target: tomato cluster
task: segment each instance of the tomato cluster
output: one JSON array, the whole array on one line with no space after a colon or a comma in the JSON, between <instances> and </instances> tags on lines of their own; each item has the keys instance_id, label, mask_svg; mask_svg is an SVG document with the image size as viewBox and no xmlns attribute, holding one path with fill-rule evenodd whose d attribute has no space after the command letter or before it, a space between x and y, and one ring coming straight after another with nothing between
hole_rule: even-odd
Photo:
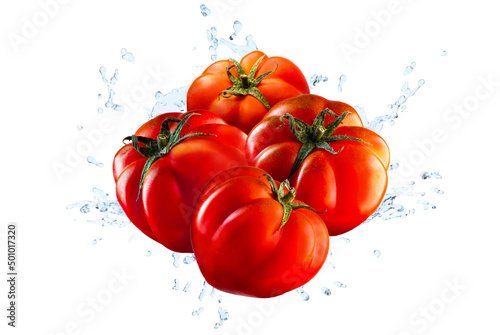
<instances>
[{"instance_id":1,"label":"tomato cluster","mask_svg":"<svg viewBox=\"0 0 500 335\"><path fill-rule=\"evenodd\" d=\"M302 286L315 276L326 260L329 246L329 237L347 232L365 221L379 206L386 191L390 149L380 136L364 127L356 110L347 104L310 94L308 84L300 69L290 61L281 57L269 57L259 51L248 53L239 63L233 59L212 63L191 85L187 94L187 112L162 114L148 121L131 136L124 138L128 142L115 155L113 166L118 201L133 224L147 236L173 251L194 253L201 272L209 284L222 291L253 297L273 297Z\"/></svg>"}]
</instances>

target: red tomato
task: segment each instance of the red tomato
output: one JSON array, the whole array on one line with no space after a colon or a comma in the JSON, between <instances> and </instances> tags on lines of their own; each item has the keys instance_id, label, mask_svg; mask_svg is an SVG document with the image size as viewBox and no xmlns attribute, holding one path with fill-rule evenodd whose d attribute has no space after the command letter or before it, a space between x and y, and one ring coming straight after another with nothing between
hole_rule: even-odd
<instances>
[{"instance_id":1,"label":"red tomato","mask_svg":"<svg viewBox=\"0 0 500 335\"><path fill-rule=\"evenodd\" d=\"M351 106L341 102L331 101L316 95L303 95L282 101L274 106L265 117L249 134L246 145L246 153L249 164L261 168L278 180L289 179L291 184L297 191L297 198L320 212L327 211L319 215L328 227L330 235L338 235L353 229L367 219L380 205L387 187L387 170L389 163L389 150L385 141L377 134L363 127L359 116Z\"/></svg>"},{"instance_id":2,"label":"red tomato","mask_svg":"<svg viewBox=\"0 0 500 335\"><path fill-rule=\"evenodd\" d=\"M233 168L223 172L217 176L208 184L199 198L192 222L192 242L195 256L201 272L209 284L218 289L230 293L255 297L273 297L297 288L308 282L320 269L327 257L329 245L328 231L322 220L310 207L299 201L294 200L295 190L288 187L288 181L283 182L278 189L273 180L261 169L246 166Z\"/></svg>"},{"instance_id":3,"label":"red tomato","mask_svg":"<svg viewBox=\"0 0 500 335\"><path fill-rule=\"evenodd\" d=\"M240 63L233 59L217 61L208 67L191 85L187 94L187 110L202 109L207 109L219 115L229 124L235 126L248 133L256 123L258 123L271 107L281 100L309 92L308 82L298 67L287 59L280 57L269 57L260 51L254 51L243 57Z\"/></svg>"},{"instance_id":4,"label":"red tomato","mask_svg":"<svg viewBox=\"0 0 500 335\"><path fill-rule=\"evenodd\" d=\"M190 237L190 225L195 203L204 186L218 173L230 167L247 164L243 151L246 135L240 130L227 124L219 117L211 112L200 110L196 114L166 113L148 121L131 137L134 142L125 145L116 153L113 164L113 173L115 178L117 199L130 220L145 234L171 250L178 252L192 252ZM184 125L187 120L190 127ZM203 136L209 134L217 136Z\"/></svg>"}]
</instances>

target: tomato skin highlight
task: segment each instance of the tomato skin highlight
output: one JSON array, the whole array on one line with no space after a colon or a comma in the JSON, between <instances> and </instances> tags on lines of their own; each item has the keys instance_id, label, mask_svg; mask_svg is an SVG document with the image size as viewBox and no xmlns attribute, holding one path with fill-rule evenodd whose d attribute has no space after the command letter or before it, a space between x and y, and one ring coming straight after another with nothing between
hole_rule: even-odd
<instances>
[{"instance_id":1,"label":"tomato skin highlight","mask_svg":"<svg viewBox=\"0 0 500 335\"><path fill-rule=\"evenodd\" d=\"M329 241L328 230L317 214L308 209L293 209L287 222L279 229L284 210L281 204L276 200L269 183L263 176L266 172L258 168L240 166L224 171L208 183L198 200L192 223L191 234L194 253L201 272L208 283L219 290L240 295L264 298L280 295L303 285L316 275L328 255Z\"/></svg>"},{"instance_id":2,"label":"tomato skin highlight","mask_svg":"<svg viewBox=\"0 0 500 335\"><path fill-rule=\"evenodd\" d=\"M283 100L272 108L265 117L249 134L246 145L246 156L250 165L263 169L279 181L289 178L290 183L297 191L296 198L306 203L319 212L325 212L319 214L327 226L331 236L340 235L353 229L366 220L380 205L387 188L387 172L390 156L387 144L379 135L363 127L360 117L353 108L345 103L330 101L322 97L310 94ZM325 142L336 154L321 148L314 147L291 176L292 168L298 156L303 144L292 132L289 126L289 120L282 117L286 115L304 121L308 126L312 126L318 115L325 108L330 109L337 117L326 114L324 121L325 127L345 112L349 112L331 135L349 138L330 142ZM363 141L356 141L351 138Z\"/></svg>"},{"instance_id":3,"label":"tomato skin highlight","mask_svg":"<svg viewBox=\"0 0 500 335\"><path fill-rule=\"evenodd\" d=\"M124 145L116 154L113 164L113 172L116 177L116 192L118 201L133 224L149 237L175 252L192 252L190 233L190 225L197 198L207 183L218 173L234 166L246 165L246 159L243 151L246 134L234 127L228 125L218 116L208 111L198 110L189 119L186 126L181 129L180 136L188 136L196 133L213 134L218 136L194 136L181 141L151 165L144 177L141 191L138 190L144 166L148 158L144 156L129 144ZM135 135L151 138L156 138L160 132L162 124L168 117L183 119L188 114L178 113L165 113L150 120L140 127ZM170 134L176 129L176 123L172 121L169 125ZM146 146L139 142L139 148Z\"/></svg>"},{"instance_id":4,"label":"tomato skin highlight","mask_svg":"<svg viewBox=\"0 0 500 335\"><path fill-rule=\"evenodd\" d=\"M260 101L252 95L240 95L230 94L229 96L220 94L234 85L227 73L227 68L234 65L235 60L220 60L211 65L197 78L193 82L187 92L187 110L206 109L220 116L229 124L237 127L247 133L259 122L268 111L267 107ZM254 51L244 56L239 63L247 76L251 71L252 66L258 62L259 58L263 57L258 66L255 77L271 72L255 86L266 99L270 108L283 99L303 94L309 93L309 86L305 77L298 67L286 58L280 57L269 57L261 51ZM232 75L239 78L237 70L234 66L229 70Z\"/></svg>"}]
</instances>

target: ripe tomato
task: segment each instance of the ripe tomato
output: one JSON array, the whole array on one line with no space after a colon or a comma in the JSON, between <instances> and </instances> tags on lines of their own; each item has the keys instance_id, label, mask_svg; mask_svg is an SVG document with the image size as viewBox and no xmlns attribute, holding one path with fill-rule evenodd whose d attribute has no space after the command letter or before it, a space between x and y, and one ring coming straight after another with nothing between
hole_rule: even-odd
<instances>
[{"instance_id":1,"label":"ripe tomato","mask_svg":"<svg viewBox=\"0 0 500 335\"><path fill-rule=\"evenodd\" d=\"M360 117L352 107L342 102L330 101L317 95L303 95L282 101L274 106L265 117L249 134L246 145L246 153L249 164L261 168L278 180L289 179L291 184L297 191L297 199L303 201L320 212L327 211L319 215L328 227L330 235L338 235L353 229L367 219L380 205L387 187L387 170L389 163L389 150L385 141L377 134L363 127Z\"/></svg>"},{"instance_id":2,"label":"ripe tomato","mask_svg":"<svg viewBox=\"0 0 500 335\"><path fill-rule=\"evenodd\" d=\"M227 124L219 117L211 112L200 110L190 114L174 113L162 114L150 120L140 127L135 134L129 138L132 142L122 147L115 156L113 164L113 172L116 183L116 192L118 201L133 224L137 226L143 233L172 250L178 252L192 252L190 237L190 225L195 203L202 190L212 177L230 167L247 164L243 151L246 135L240 130Z\"/></svg>"},{"instance_id":3,"label":"ripe tomato","mask_svg":"<svg viewBox=\"0 0 500 335\"><path fill-rule=\"evenodd\" d=\"M192 223L192 242L195 256L201 272L209 284L218 289L230 293L255 297L273 297L302 286L310 280L320 269L327 257L329 245L328 230L318 215L309 207L300 201L294 200L295 190L289 187L288 181L283 182L278 188L272 178L260 169L246 166L228 169L217 176L207 185L198 201Z\"/></svg>"},{"instance_id":4,"label":"ripe tomato","mask_svg":"<svg viewBox=\"0 0 500 335\"><path fill-rule=\"evenodd\" d=\"M271 107L281 100L309 92L308 82L298 67L287 59L280 57L269 57L260 51L254 51L243 57L240 63L233 59L217 61L208 67L191 85L187 93L187 110L202 109L207 109L219 115L229 124L235 126L248 133L256 123L258 123Z\"/></svg>"}]
</instances>

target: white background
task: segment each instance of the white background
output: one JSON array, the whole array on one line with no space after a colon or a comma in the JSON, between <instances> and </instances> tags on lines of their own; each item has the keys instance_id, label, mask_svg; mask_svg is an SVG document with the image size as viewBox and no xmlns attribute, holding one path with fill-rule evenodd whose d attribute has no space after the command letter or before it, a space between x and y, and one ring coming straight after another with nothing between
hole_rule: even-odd
<instances>
[{"instance_id":1,"label":"white background","mask_svg":"<svg viewBox=\"0 0 500 335\"><path fill-rule=\"evenodd\" d=\"M498 35L500 28L498 13L491 1L479 0L462 5L452 1L272 1L206 0L213 13L205 18L200 12L201 1L40 1L28 0L1 4L0 106L2 143L0 220L1 254L0 317L3 334L67 334L271 334L282 333L399 335L418 334L498 334L499 297L498 244L498 138L500 82ZM243 29L234 42L242 45L251 33L259 49L269 54L288 57L302 69L308 79L315 73L329 77L311 92L366 108L368 119L388 113L387 105L396 101L406 80L413 89L420 78L426 82L409 102L393 127L387 125L381 133L390 145L393 162L408 162L405 170L391 172L397 183L416 181L416 190L427 192L425 198L438 208L426 211L410 197L406 208L415 208L415 214L405 219L375 220L344 235L351 241L332 238L333 255L319 275L305 287L311 298L305 303L295 291L273 300L248 299L224 294L221 305L208 292L202 302L197 299L203 280L194 264L173 268L171 252L138 234L128 243L136 228L99 227L85 220L99 218L99 213L81 214L78 209L66 210L68 204L92 198L94 186L114 195L111 161L122 140L148 119L144 107L152 108L156 91L166 92L189 84L211 62L206 30L215 25L219 37L228 40L234 20L242 21ZM18 223L18 328L7 327L6 242L6 223ZM100 168L82 161L58 178L52 165L66 162L68 151L86 139L76 126L97 130L102 119L110 120L112 128L90 152L104 166ZM108 96L97 69L104 65L110 74L119 68L115 102L126 106L123 114L106 108L103 114L96 113ZM144 79L154 70L167 73L140 94ZM214 330L219 305L228 310L230 317L219 330ZM444 179L421 180L420 171L439 171ZM135 65L120 59L123 46L135 55ZM350 44L357 52L346 58L340 46ZM338 77L345 73L347 80L340 95L337 91ZM237 56L221 45L218 59ZM412 73L404 77L403 71L412 61L417 63ZM93 299L103 302L96 311L86 304ZM433 132L441 132L440 143L430 144ZM127 273L124 284L118 284L115 273ZM322 285L331 288L331 297L321 294ZM199 316L191 316L191 312L203 306L206 310ZM175 278L179 279L181 291L172 290ZM432 185L445 191L443 195L431 192ZM181 292L187 281L192 281L188 293ZM381 250L380 259L373 256L373 249ZM335 280L346 284L345 289L334 285ZM94 246L93 238L103 238ZM364 41L360 32L368 31ZM494 83L486 87L481 80ZM35 30L25 27L36 23Z\"/></svg>"}]
</instances>

